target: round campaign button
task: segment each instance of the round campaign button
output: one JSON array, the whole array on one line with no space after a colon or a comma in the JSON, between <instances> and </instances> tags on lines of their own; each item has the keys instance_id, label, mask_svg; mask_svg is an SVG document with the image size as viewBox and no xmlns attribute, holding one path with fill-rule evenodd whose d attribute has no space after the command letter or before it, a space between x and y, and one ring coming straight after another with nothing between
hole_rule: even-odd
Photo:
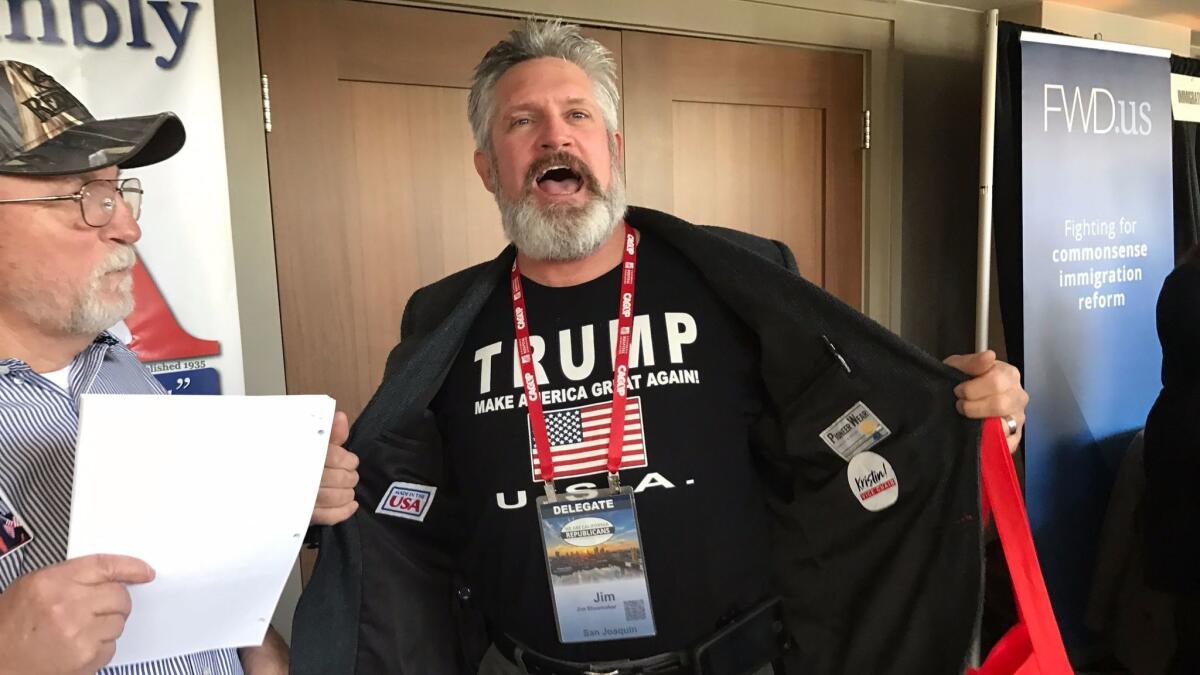
<instances>
[{"instance_id":1,"label":"round campaign button","mask_svg":"<svg viewBox=\"0 0 1200 675\"><path fill-rule=\"evenodd\" d=\"M852 493L863 507L869 511L876 512L881 511L895 504L899 495L898 481L893 468L887 460L878 454L868 451L864 451L855 455L848 464L847 473L848 484Z\"/></svg>"}]
</instances>

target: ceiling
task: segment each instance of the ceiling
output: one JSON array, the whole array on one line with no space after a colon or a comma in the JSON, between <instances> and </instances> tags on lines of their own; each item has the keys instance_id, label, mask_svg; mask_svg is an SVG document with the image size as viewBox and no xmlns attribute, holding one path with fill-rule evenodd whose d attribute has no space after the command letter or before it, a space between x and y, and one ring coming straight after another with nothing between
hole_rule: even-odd
<instances>
[{"instance_id":1,"label":"ceiling","mask_svg":"<svg viewBox=\"0 0 1200 675\"><path fill-rule=\"evenodd\" d=\"M1200 0L1055 0L1055 1L1102 11L1171 23L1192 28L1192 45L1200 45ZM936 4L940 4L968 8L982 11L995 8L1002 8L1031 4L1030 0L935 0Z\"/></svg>"}]
</instances>

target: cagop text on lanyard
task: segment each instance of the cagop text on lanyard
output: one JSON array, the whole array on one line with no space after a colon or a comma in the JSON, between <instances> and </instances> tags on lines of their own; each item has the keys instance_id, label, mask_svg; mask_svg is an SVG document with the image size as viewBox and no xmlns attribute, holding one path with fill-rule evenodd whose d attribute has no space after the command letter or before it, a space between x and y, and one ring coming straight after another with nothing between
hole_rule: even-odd
<instances>
[{"instance_id":1,"label":"cagop text on lanyard","mask_svg":"<svg viewBox=\"0 0 1200 675\"><path fill-rule=\"evenodd\" d=\"M609 487L614 490L620 489L619 472L623 456L624 422L628 390L629 356L631 349L633 326L633 306L635 287L637 250L636 233L629 224L625 222L623 255L618 309L617 342L615 352L607 467ZM519 362L530 422L536 447L540 473L548 501L555 501L554 466L542 403L533 362L529 325L529 314L526 306L518 263L514 260L511 272L511 285L514 323Z\"/></svg>"}]
</instances>

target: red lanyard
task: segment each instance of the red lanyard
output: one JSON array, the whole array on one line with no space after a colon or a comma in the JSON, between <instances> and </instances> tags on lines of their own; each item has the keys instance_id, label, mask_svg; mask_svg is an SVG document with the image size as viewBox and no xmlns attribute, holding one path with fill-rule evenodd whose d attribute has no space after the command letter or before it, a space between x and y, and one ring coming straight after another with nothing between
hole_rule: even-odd
<instances>
[{"instance_id":1,"label":"red lanyard","mask_svg":"<svg viewBox=\"0 0 1200 675\"><path fill-rule=\"evenodd\" d=\"M625 232L617 332L612 389L613 393L609 437L607 468L611 485L616 485L616 475L622 462L625 411L626 407L629 364L633 325L633 306L636 270L636 239L634 229L626 223L624 227ZM533 361L529 327L529 315L525 301L518 264L514 261L511 273L511 283L514 322L519 363L536 447L541 477L547 487L547 492L551 494L554 475L554 465Z\"/></svg>"}]
</instances>

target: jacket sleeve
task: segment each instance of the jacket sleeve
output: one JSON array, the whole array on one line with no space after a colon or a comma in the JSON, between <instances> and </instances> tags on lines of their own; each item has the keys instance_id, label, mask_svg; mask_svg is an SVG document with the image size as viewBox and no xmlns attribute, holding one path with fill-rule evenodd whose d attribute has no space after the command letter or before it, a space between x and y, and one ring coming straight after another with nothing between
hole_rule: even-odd
<instances>
[{"instance_id":1,"label":"jacket sleeve","mask_svg":"<svg viewBox=\"0 0 1200 675\"><path fill-rule=\"evenodd\" d=\"M292 675L396 675L438 673L452 675L463 671L452 580L456 497L446 482L438 430L429 412L415 420L387 430L374 439L362 438L357 424L346 446L360 456L360 482L355 495L361 507L352 518L336 526L321 528L320 553L311 578L299 601L293 626ZM415 294L404 312L401 341L390 357L384 380L391 374L393 360L403 358L405 341L414 335L417 299ZM410 497L405 509L385 510L392 494ZM377 395L367 407L388 404ZM420 500L423 490L425 502L413 507L413 498ZM391 487L410 492L391 493Z\"/></svg>"},{"instance_id":2,"label":"jacket sleeve","mask_svg":"<svg viewBox=\"0 0 1200 675\"><path fill-rule=\"evenodd\" d=\"M1163 355L1162 377L1164 387L1184 389L1200 386L1200 350L1196 349L1200 342L1200 261L1192 261L1179 266L1164 281L1156 307L1156 322Z\"/></svg>"},{"instance_id":3,"label":"jacket sleeve","mask_svg":"<svg viewBox=\"0 0 1200 675\"><path fill-rule=\"evenodd\" d=\"M1200 576L1196 575L1195 561L1200 555L1200 507L1191 481L1180 477L1194 476L1200 465L1200 441L1195 432L1195 417L1200 408L1200 320L1200 261L1192 261L1177 268L1164 282L1157 305L1157 325L1162 348L1162 389L1148 415L1144 438L1144 473L1146 482L1141 511L1146 569L1145 576L1150 587L1182 596L1200 596Z\"/></svg>"}]
</instances>

